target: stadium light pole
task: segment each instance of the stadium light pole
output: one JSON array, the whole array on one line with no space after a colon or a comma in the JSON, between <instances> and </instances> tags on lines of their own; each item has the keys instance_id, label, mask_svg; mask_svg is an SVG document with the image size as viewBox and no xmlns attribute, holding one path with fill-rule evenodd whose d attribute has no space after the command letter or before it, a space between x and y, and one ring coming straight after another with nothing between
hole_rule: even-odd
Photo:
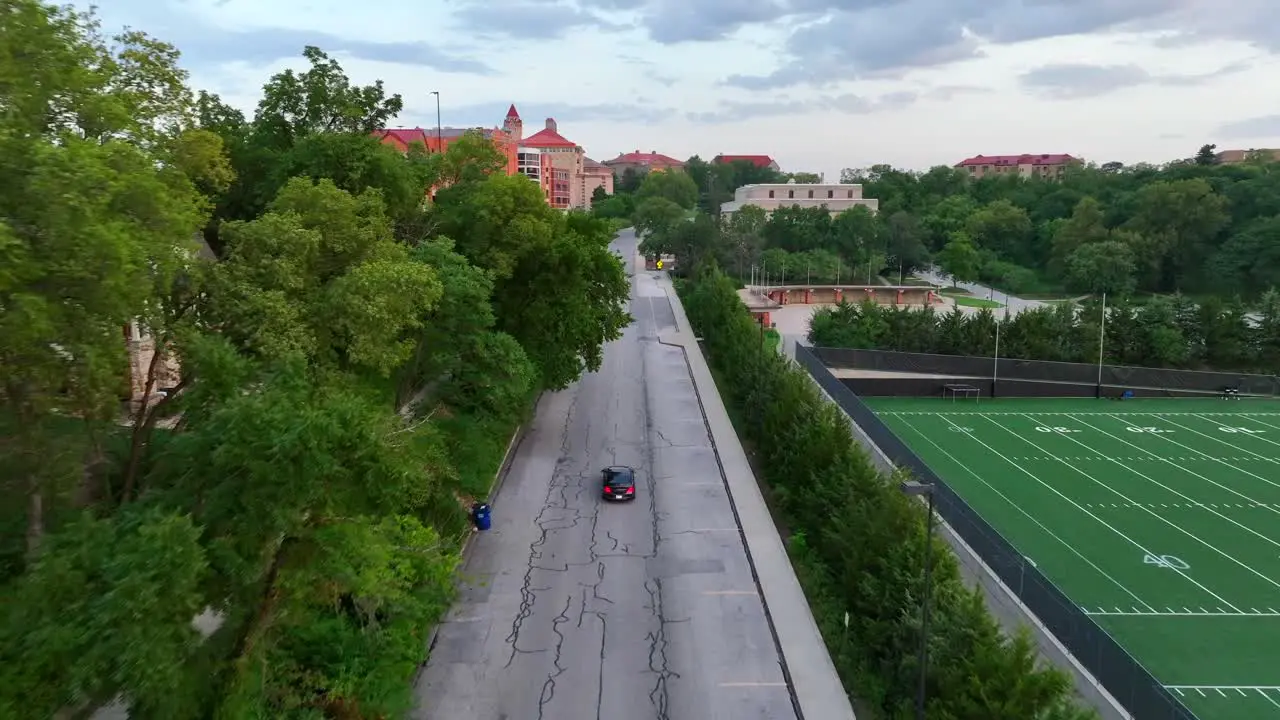
<instances>
[{"instance_id":1,"label":"stadium light pole","mask_svg":"<svg viewBox=\"0 0 1280 720\"><path fill-rule=\"evenodd\" d=\"M1104 352L1106 314L1106 293L1104 292L1102 296L1101 314L1100 321L1100 340L1097 381L1097 390L1100 397L1102 386L1102 372Z\"/></svg>"},{"instance_id":2,"label":"stadium light pole","mask_svg":"<svg viewBox=\"0 0 1280 720\"><path fill-rule=\"evenodd\" d=\"M919 674L916 701L916 720L925 720L925 707L928 653L928 642L931 590L932 556L932 534L934 514L934 484L908 480L901 483L900 490L909 497L927 496L928 502L925 543L924 587L921 604L921 623L919 653Z\"/></svg>"},{"instance_id":3,"label":"stadium light pole","mask_svg":"<svg viewBox=\"0 0 1280 720\"><path fill-rule=\"evenodd\" d=\"M993 359L993 374L992 397L994 398L996 394L996 384L998 380L998 365L1000 340L1001 322L997 319L996 323L995 344L995 349Z\"/></svg>"}]
</instances>

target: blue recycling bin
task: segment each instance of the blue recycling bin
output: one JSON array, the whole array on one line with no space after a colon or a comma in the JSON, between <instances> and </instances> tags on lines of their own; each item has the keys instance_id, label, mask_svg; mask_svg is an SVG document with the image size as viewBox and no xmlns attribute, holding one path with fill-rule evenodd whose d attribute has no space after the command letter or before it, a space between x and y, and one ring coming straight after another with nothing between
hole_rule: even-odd
<instances>
[{"instance_id":1,"label":"blue recycling bin","mask_svg":"<svg viewBox=\"0 0 1280 720\"><path fill-rule=\"evenodd\" d=\"M473 520L476 528L481 531L489 530L491 526L491 507L485 503L475 503L472 509Z\"/></svg>"}]
</instances>

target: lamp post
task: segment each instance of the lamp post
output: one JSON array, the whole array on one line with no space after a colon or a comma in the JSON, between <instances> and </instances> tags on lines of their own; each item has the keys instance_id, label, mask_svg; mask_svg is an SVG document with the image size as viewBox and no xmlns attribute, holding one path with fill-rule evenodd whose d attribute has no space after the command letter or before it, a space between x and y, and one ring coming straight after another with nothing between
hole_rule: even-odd
<instances>
[{"instance_id":1,"label":"lamp post","mask_svg":"<svg viewBox=\"0 0 1280 720\"><path fill-rule=\"evenodd\" d=\"M928 496L928 516L926 524L925 549L924 587L921 605L921 624L919 654L919 675L916 702L916 720L924 720L928 654L928 629L930 613L931 580L932 562L931 554L934 511L934 485L911 480L901 482L901 491L909 497Z\"/></svg>"},{"instance_id":2,"label":"lamp post","mask_svg":"<svg viewBox=\"0 0 1280 720\"><path fill-rule=\"evenodd\" d=\"M765 347L765 310L762 310L757 319L760 328L759 339L759 351L757 377L757 383L754 394L756 398L755 409L755 414L757 430L757 437L755 441L759 442L763 432L763 417L762 410L763 398L759 395L762 391L764 377Z\"/></svg>"},{"instance_id":3,"label":"lamp post","mask_svg":"<svg viewBox=\"0 0 1280 720\"><path fill-rule=\"evenodd\" d=\"M437 111L437 152L443 152L441 115L440 96L440 91L431 91L430 94L434 95L436 99Z\"/></svg>"}]
</instances>

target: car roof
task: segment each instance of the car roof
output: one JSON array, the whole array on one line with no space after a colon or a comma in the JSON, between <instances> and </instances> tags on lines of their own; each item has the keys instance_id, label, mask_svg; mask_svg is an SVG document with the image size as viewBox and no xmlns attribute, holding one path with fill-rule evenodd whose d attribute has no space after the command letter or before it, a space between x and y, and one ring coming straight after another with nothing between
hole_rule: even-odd
<instances>
[{"instance_id":1,"label":"car roof","mask_svg":"<svg viewBox=\"0 0 1280 720\"><path fill-rule=\"evenodd\" d=\"M604 468L604 473L611 477L617 477L621 476L626 477L634 477L634 469L628 466L611 466Z\"/></svg>"}]
</instances>

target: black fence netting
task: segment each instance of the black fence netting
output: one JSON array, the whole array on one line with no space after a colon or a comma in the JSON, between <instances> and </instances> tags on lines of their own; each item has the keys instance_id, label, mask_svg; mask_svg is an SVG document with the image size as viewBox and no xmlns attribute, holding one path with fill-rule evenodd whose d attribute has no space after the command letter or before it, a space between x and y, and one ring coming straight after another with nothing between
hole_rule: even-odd
<instances>
[{"instance_id":1,"label":"black fence netting","mask_svg":"<svg viewBox=\"0 0 1280 720\"><path fill-rule=\"evenodd\" d=\"M960 537L971 547L1040 621L1136 720L1195 720L1195 716L1134 659L1108 634L1038 570L1034 563L1019 552L963 500L888 428L849 387L831 374L824 362L814 351L802 345L796 345L796 360L895 465L906 468L922 481L935 484L935 506L939 514Z\"/></svg>"},{"instance_id":2,"label":"black fence netting","mask_svg":"<svg viewBox=\"0 0 1280 720\"><path fill-rule=\"evenodd\" d=\"M970 378L975 377L1030 381L1042 381L1146 389L1155 389L1213 393L1229 387L1238 389L1242 394L1271 396L1280 395L1280 376L1122 366L1088 364L986 357L963 356L842 348L813 348L812 352L828 367L939 375Z\"/></svg>"}]
</instances>

